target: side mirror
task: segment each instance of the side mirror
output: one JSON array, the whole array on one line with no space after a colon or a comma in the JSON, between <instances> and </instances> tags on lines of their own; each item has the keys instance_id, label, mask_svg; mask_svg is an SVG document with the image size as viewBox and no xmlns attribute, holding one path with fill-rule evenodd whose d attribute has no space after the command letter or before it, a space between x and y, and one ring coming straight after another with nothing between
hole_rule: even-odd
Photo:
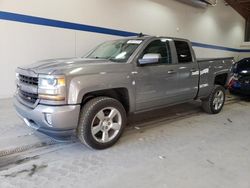
<instances>
[{"instance_id":1,"label":"side mirror","mask_svg":"<svg viewBox=\"0 0 250 188\"><path fill-rule=\"evenodd\" d=\"M153 64L159 63L160 57L161 59L161 54L155 53L147 53L149 54L145 54L142 59L139 59L139 63L140 65Z\"/></svg>"}]
</instances>

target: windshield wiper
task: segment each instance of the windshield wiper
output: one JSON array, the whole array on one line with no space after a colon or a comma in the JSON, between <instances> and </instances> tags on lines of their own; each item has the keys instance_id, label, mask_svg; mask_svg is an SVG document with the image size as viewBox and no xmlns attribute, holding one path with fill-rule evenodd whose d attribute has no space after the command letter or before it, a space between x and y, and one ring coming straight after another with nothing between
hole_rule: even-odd
<instances>
[{"instance_id":1,"label":"windshield wiper","mask_svg":"<svg viewBox=\"0 0 250 188\"><path fill-rule=\"evenodd\" d=\"M123 62L123 60L119 59L112 58L108 58L109 61L116 62Z\"/></svg>"},{"instance_id":2,"label":"windshield wiper","mask_svg":"<svg viewBox=\"0 0 250 188\"><path fill-rule=\"evenodd\" d=\"M101 57L96 56L94 57L91 58L98 59L103 59Z\"/></svg>"},{"instance_id":3,"label":"windshield wiper","mask_svg":"<svg viewBox=\"0 0 250 188\"><path fill-rule=\"evenodd\" d=\"M116 59L112 57L108 58L109 57L101 57L95 56L93 57L88 57L86 58L97 59L103 59L114 62L123 62L123 60Z\"/></svg>"}]
</instances>

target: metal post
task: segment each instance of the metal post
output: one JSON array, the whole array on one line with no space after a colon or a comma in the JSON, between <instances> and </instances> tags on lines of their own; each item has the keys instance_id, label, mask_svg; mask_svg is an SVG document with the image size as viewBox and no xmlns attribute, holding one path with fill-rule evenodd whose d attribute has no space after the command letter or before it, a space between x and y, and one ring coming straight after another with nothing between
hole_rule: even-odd
<instances>
[{"instance_id":1,"label":"metal post","mask_svg":"<svg viewBox=\"0 0 250 188\"><path fill-rule=\"evenodd\" d=\"M250 42L250 18L249 16L246 20L246 24L245 37L245 41Z\"/></svg>"}]
</instances>

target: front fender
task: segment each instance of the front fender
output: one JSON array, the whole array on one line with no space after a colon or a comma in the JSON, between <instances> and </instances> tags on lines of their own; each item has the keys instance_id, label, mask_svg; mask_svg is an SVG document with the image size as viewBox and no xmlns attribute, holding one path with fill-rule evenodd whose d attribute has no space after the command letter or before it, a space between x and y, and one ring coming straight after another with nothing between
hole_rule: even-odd
<instances>
[{"instance_id":1,"label":"front fender","mask_svg":"<svg viewBox=\"0 0 250 188\"><path fill-rule=\"evenodd\" d=\"M81 103L83 98L86 94L91 92L104 90L118 88L125 88L128 90L129 100L130 109L132 112L135 108L135 89L133 84L133 78L128 73L124 73L118 72L120 73L104 73L87 75L83 75L77 76L71 79L69 84L68 91L68 95L67 100L68 98L68 104L79 104Z\"/></svg>"}]
</instances>

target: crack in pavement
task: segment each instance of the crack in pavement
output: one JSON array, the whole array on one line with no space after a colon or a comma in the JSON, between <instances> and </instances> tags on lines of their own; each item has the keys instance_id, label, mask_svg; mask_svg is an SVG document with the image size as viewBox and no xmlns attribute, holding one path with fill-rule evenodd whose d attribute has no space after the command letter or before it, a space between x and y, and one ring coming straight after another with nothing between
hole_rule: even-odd
<instances>
[{"instance_id":1,"label":"crack in pavement","mask_svg":"<svg viewBox=\"0 0 250 188\"><path fill-rule=\"evenodd\" d=\"M64 149L71 146L76 144L76 142L71 142L73 143L58 144L51 146L53 145L47 145L43 147L38 148L34 148L31 150L25 151L21 154L13 154L0 157L0 172L2 172L16 167L22 164L27 163L31 161L40 159L41 156ZM46 147L47 146L49 147Z\"/></svg>"},{"instance_id":2,"label":"crack in pavement","mask_svg":"<svg viewBox=\"0 0 250 188\"><path fill-rule=\"evenodd\" d=\"M30 161L33 160L39 159L39 155L34 155L36 156L26 157L22 158L21 156L13 156L11 157L9 156L5 158L2 158L0 162L0 171L7 170L13 166L19 165Z\"/></svg>"},{"instance_id":3,"label":"crack in pavement","mask_svg":"<svg viewBox=\"0 0 250 188\"><path fill-rule=\"evenodd\" d=\"M40 170L45 168L49 166L47 165L38 165L34 164L33 163L32 168L28 169L24 169L16 172L11 172L13 173L2 175L5 177L12 177L12 178L16 177L16 176L27 172L30 177L32 176Z\"/></svg>"}]
</instances>

